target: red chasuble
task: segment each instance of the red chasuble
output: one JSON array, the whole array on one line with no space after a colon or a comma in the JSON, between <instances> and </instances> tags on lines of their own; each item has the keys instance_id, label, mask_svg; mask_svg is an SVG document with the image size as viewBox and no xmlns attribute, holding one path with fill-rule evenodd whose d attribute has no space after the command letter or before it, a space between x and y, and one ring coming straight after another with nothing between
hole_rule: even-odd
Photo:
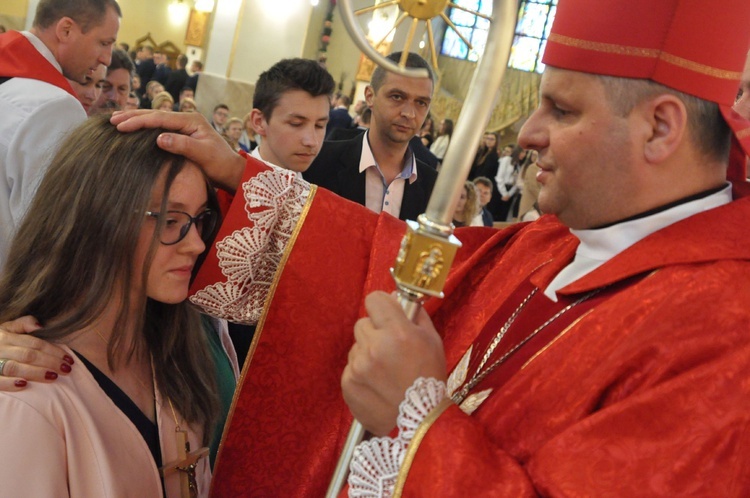
<instances>
[{"instance_id":1,"label":"red chasuble","mask_svg":"<svg viewBox=\"0 0 750 498\"><path fill-rule=\"evenodd\" d=\"M427 419L412 442L396 488L396 496L707 496L749 496L750 488L750 332L750 237L744 225L750 217L750 200L744 199L697 215L652 234L586 276L557 292L568 303L591 291L603 289L548 327L535 345L530 343L476 386L472 392L493 389L490 395L470 416L450 402ZM238 388L214 473L212 496L323 496L352 418L340 393L340 378L352 340L353 322L363 314L362 298L372 290L393 288L387 269L394 261L405 225L388 215L377 215L314 186L282 259ZM425 306L444 339L449 372L473 343L478 355L507 315L533 287L541 289L508 333L508 342L520 339L560 307L545 301L540 291L572 260L578 241L553 217L547 216L531 224L520 224L502 231L485 228L460 229L455 233L463 242L445 289L446 299L428 301ZM232 267L231 251L219 257L213 248L195 285L196 290L224 280ZM254 211L237 195L218 240L251 224L247 216ZM249 158L245 181L266 167ZM240 294L224 293L226 302L241 300Z\"/></svg>"},{"instance_id":2,"label":"red chasuble","mask_svg":"<svg viewBox=\"0 0 750 498\"><path fill-rule=\"evenodd\" d=\"M45 58L40 54L27 38L17 31L10 31L0 35L0 77L21 77L43 81L60 88L71 94L73 97L77 97L66 78Z\"/></svg>"}]
</instances>

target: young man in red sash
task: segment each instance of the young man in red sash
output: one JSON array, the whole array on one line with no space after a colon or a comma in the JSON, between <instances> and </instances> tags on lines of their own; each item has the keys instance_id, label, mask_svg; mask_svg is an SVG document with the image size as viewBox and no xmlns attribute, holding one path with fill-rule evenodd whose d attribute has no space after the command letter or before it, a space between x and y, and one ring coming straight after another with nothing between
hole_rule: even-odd
<instances>
[{"instance_id":1,"label":"young man in red sash","mask_svg":"<svg viewBox=\"0 0 750 498\"><path fill-rule=\"evenodd\" d=\"M0 193L0 269L3 265L10 241L16 225L24 213L46 168L50 156L66 133L86 118L86 114L66 78L85 84L87 79L100 64L109 65L111 52L119 27L121 12L116 0L78 0L70 3L57 0L41 0L31 30L23 32L10 31L0 35L0 169L4 181Z\"/></svg>"},{"instance_id":2,"label":"young man in red sash","mask_svg":"<svg viewBox=\"0 0 750 498\"><path fill-rule=\"evenodd\" d=\"M357 496L567 496L747 496L750 492L748 437L750 422L750 240L746 227L750 209L741 143L747 151L750 124L731 111L750 38L750 5L745 1L672 0L656 4L647 0L561 0L545 54L540 106L522 129L518 142L539 152L542 219L503 230L466 228L455 232L463 243L445 287L444 300L429 300L413 325L388 293L394 286L387 272L398 252L405 225L301 181L295 174L236 156L200 116L126 113L113 117L123 131L143 126L164 126L181 133L161 135L159 145L201 164L217 185L236 194L216 243L195 282L193 301L217 316L259 324L236 396L215 471L213 496L323 496L353 416L380 439L362 443L352 466L351 491Z\"/></svg>"}]
</instances>

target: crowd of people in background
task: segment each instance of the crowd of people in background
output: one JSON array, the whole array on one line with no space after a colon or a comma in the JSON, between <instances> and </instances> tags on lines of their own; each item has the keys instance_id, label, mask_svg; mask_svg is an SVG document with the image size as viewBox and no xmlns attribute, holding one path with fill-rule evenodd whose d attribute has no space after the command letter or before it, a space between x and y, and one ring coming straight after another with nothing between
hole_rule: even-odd
<instances>
[{"instance_id":1,"label":"crowd of people in background","mask_svg":"<svg viewBox=\"0 0 750 498\"><path fill-rule=\"evenodd\" d=\"M180 112L198 112L196 101L197 80L203 68L202 62L195 60L187 72L188 59L184 54L177 57L172 68L166 54L146 44L131 52L128 44L120 43L113 51L112 63L108 66L103 65L87 78L86 85L69 80L88 115L120 109L149 109ZM536 180L536 154L531 154L515 144L499 144L498 133L489 131L484 136L474 159L466 187L473 184L474 192L461 202L454 221L456 226L491 226L497 222L531 221L541 216L535 201L539 186ZM363 99L353 103L350 96L340 93L332 95L325 141L338 141L352 138L369 129L372 110ZM440 119L437 131L433 117L429 112L409 147L420 160L437 169L441 166L453 134L454 122L449 118ZM256 148L261 138L253 127L250 112L243 117L233 116L227 104L219 103L214 106L209 122L235 151L249 152Z\"/></svg>"}]
</instances>

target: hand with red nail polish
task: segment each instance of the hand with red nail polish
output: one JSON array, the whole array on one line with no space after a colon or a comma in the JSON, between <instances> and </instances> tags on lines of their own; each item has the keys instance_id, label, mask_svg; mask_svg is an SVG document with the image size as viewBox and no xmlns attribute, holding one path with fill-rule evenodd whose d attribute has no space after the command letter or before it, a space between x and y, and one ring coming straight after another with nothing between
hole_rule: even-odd
<instances>
[{"instance_id":1,"label":"hand with red nail polish","mask_svg":"<svg viewBox=\"0 0 750 498\"><path fill-rule=\"evenodd\" d=\"M71 372L74 361L72 357L68 352L53 344L30 334L43 328L33 316L25 316L14 320L0 324L0 359L5 360L0 378L0 391L15 391L26 387L29 382L52 382L60 375L66 375Z\"/></svg>"}]
</instances>

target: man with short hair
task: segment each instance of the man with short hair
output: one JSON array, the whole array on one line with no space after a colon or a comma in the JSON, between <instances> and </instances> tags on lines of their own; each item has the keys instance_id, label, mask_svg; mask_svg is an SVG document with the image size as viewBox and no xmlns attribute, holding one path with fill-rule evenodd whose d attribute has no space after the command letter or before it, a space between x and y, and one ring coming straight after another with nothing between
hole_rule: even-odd
<instances>
[{"instance_id":1,"label":"man with short hair","mask_svg":"<svg viewBox=\"0 0 750 498\"><path fill-rule=\"evenodd\" d=\"M154 50L153 60L155 67L151 80L159 81L164 87L171 72L171 68L168 64L168 59L166 54L159 50Z\"/></svg>"},{"instance_id":2,"label":"man with short hair","mask_svg":"<svg viewBox=\"0 0 750 498\"><path fill-rule=\"evenodd\" d=\"M140 86L141 95L145 90L146 86L152 78L156 65L154 61L154 54L153 47L147 45L143 45L137 48L135 61L136 71L141 80L141 88Z\"/></svg>"},{"instance_id":3,"label":"man with short hair","mask_svg":"<svg viewBox=\"0 0 750 498\"><path fill-rule=\"evenodd\" d=\"M203 69L203 63L198 60L194 60L191 64L190 74L186 81L185 86L192 88L194 92L197 92L197 87L199 76Z\"/></svg>"},{"instance_id":4,"label":"man with short hair","mask_svg":"<svg viewBox=\"0 0 750 498\"><path fill-rule=\"evenodd\" d=\"M332 130L338 128L349 129L353 127L353 120L348 111L348 108L350 104L350 98L345 95L339 95L337 99L333 102L333 106L329 114L329 119L326 128L326 136L329 136Z\"/></svg>"},{"instance_id":5,"label":"man with short hair","mask_svg":"<svg viewBox=\"0 0 750 498\"><path fill-rule=\"evenodd\" d=\"M414 219L424 212L436 178L436 171L415 157L409 142L415 137L428 113L434 88L432 71L427 62L416 54L410 53L406 62L406 67L427 69L430 77L414 78L388 72L379 67L375 70L370 84L365 89L366 102L373 112L369 130L360 136L347 141L325 142L318 156L304 176L310 182L324 187L343 197L361 204L378 213L384 211L402 219ZM398 63L402 54L396 53L387 56L391 60Z\"/></svg>"},{"instance_id":6,"label":"man with short hair","mask_svg":"<svg viewBox=\"0 0 750 498\"><path fill-rule=\"evenodd\" d=\"M180 104L187 98L194 99L194 92L192 88L188 86L184 86L181 90L175 102L173 109L175 111L179 111Z\"/></svg>"},{"instance_id":7,"label":"man with short hair","mask_svg":"<svg viewBox=\"0 0 750 498\"><path fill-rule=\"evenodd\" d=\"M493 183L489 178L480 176L474 179L473 182L478 194L478 198L481 210L480 211L471 222L471 226L493 226L493 217L486 206L491 200L493 189Z\"/></svg>"},{"instance_id":8,"label":"man with short hair","mask_svg":"<svg viewBox=\"0 0 750 498\"><path fill-rule=\"evenodd\" d=\"M328 116L330 98L335 86L335 82L329 73L316 61L298 58L281 60L266 71L262 73L256 83L251 114L251 122L257 134L261 136L260 145L252 151L251 155L269 163L297 172L303 172L307 170L319 152L323 142Z\"/></svg>"},{"instance_id":9,"label":"man with short hair","mask_svg":"<svg viewBox=\"0 0 750 498\"><path fill-rule=\"evenodd\" d=\"M66 78L85 84L87 79L102 64L108 65L119 28L121 12L115 0L40 0L31 30L22 32L13 31L0 35L0 148L0 170L4 179L0 191L0 269L3 265L9 244L16 226L30 202L49 161L50 156L66 133L86 118L86 114Z\"/></svg>"},{"instance_id":10,"label":"man with short hair","mask_svg":"<svg viewBox=\"0 0 750 498\"><path fill-rule=\"evenodd\" d=\"M176 104L178 104L180 99L180 94L183 90L185 88L188 76L186 69L188 59L185 54L181 54L177 59L176 64L177 68L169 73L164 86L166 91L171 94ZM188 97L193 98L193 94Z\"/></svg>"},{"instance_id":11,"label":"man with short hair","mask_svg":"<svg viewBox=\"0 0 750 498\"><path fill-rule=\"evenodd\" d=\"M219 133L223 133L224 126L230 114L228 106L221 103L214 107L212 117L211 124L214 129Z\"/></svg>"},{"instance_id":12,"label":"man with short hair","mask_svg":"<svg viewBox=\"0 0 750 498\"><path fill-rule=\"evenodd\" d=\"M134 64L126 52L116 48L112 53L112 59L110 64L107 69L106 81L103 86L103 90L93 108L91 113L96 113L111 112L115 110L120 110L125 108L131 89L131 82L135 69Z\"/></svg>"}]
</instances>

